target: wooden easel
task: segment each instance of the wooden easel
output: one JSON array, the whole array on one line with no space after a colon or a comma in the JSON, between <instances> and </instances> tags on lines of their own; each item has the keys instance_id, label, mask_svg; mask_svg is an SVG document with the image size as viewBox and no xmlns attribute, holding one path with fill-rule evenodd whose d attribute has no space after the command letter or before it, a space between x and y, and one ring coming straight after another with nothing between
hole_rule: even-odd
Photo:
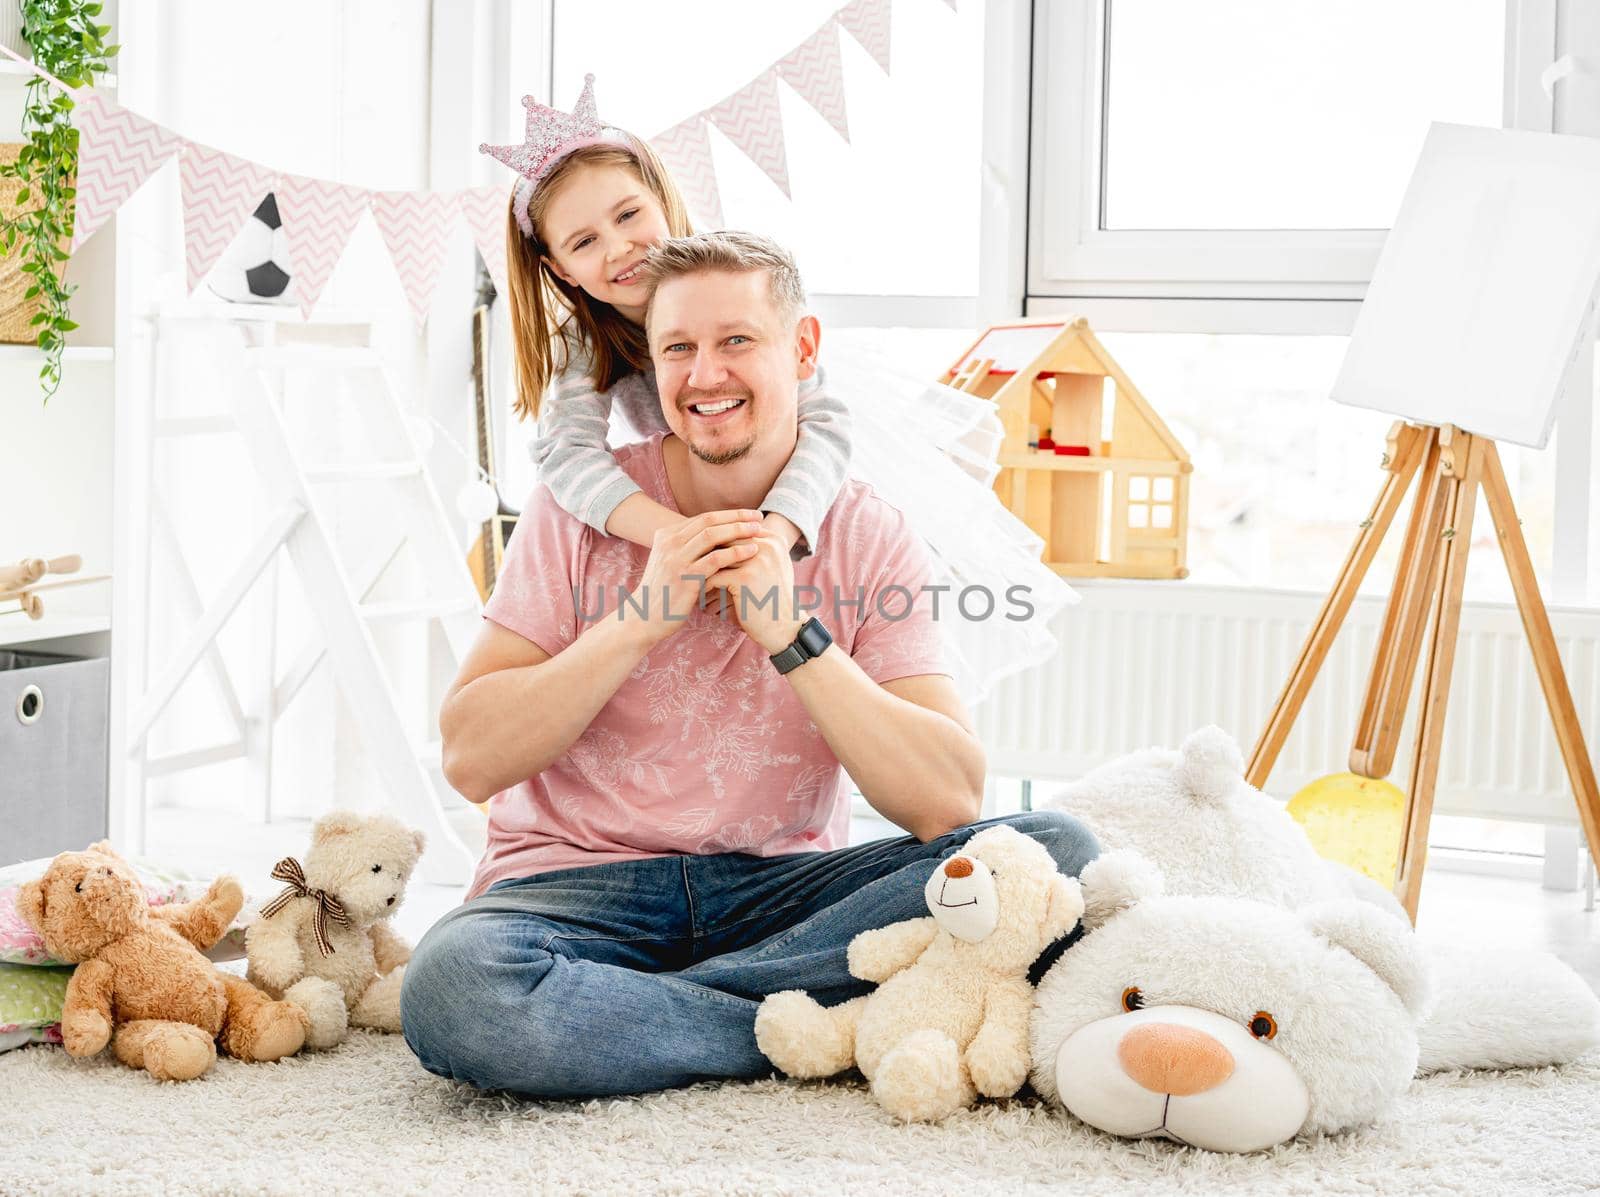
<instances>
[{"instance_id":1,"label":"wooden easel","mask_svg":"<svg viewBox=\"0 0 1600 1197\"><path fill-rule=\"evenodd\" d=\"M1262 788L1415 474L1420 478L1350 755L1349 770L1364 777L1383 778L1392 766L1418 659L1426 640L1426 662L1415 750L1411 766L1395 892L1415 922L1424 866L1478 487L1483 487L1591 853L1600 848L1600 792L1495 443L1447 425L1438 428L1397 421L1389 431L1383 466L1389 475L1327 598L1252 755L1247 772L1249 783Z\"/></svg>"}]
</instances>

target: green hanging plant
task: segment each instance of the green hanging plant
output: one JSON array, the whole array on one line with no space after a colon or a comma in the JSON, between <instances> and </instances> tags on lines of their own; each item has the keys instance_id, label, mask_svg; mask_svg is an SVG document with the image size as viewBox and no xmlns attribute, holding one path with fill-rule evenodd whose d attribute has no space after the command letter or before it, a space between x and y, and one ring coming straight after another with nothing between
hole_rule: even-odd
<instances>
[{"instance_id":1,"label":"green hanging plant","mask_svg":"<svg viewBox=\"0 0 1600 1197\"><path fill-rule=\"evenodd\" d=\"M29 322L38 328L37 344L46 356L40 375L46 403L60 385L66 334L78 326L70 319L69 301L76 288L63 285L61 275L73 229L78 133L70 122L73 100L37 75L28 84L21 131L26 142L14 162L0 164L0 176L18 180L22 187L15 200L19 211L14 217L0 220L0 251L8 255L20 244L24 259L20 269L33 278L23 299L40 301L40 310ZM103 5L76 0L21 0L24 33L36 65L73 89L93 83L93 76L104 73L120 46L105 44L111 27L94 23Z\"/></svg>"}]
</instances>

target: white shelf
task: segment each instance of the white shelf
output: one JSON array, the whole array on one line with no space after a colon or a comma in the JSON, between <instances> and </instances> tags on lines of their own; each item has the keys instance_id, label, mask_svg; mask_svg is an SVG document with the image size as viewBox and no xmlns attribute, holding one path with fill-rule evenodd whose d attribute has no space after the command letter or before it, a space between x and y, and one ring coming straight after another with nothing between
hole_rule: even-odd
<instances>
[{"instance_id":1,"label":"white shelf","mask_svg":"<svg viewBox=\"0 0 1600 1197\"><path fill-rule=\"evenodd\" d=\"M35 72L27 66L7 58L0 58L0 77L7 76L19 76L25 80L35 76ZM116 88L117 80L115 73L107 73L96 78L94 86L101 88Z\"/></svg>"},{"instance_id":2,"label":"white shelf","mask_svg":"<svg viewBox=\"0 0 1600 1197\"><path fill-rule=\"evenodd\" d=\"M83 615L65 614L54 616L47 614L39 620L32 620L20 613L0 614L0 647L37 643L67 637L109 632L111 623L109 615Z\"/></svg>"},{"instance_id":3,"label":"white shelf","mask_svg":"<svg viewBox=\"0 0 1600 1197\"><path fill-rule=\"evenodd\" d=\"M95 345L68 345L63 354L63 361L76 363L87 362L113 362L114 354L112 347ZM44 353L34 344L0 344L0 362L25 362L36 366L43 363Z\"/></svg>"},{"instance_id":4,"label":"white shelf","mask_svg":"<svg viewBox=\"0 0 1600 1197\"><path fill-rule=\"evenodd\" d=\"M373 308L338 307L326 302L320 303L310 318L303 317L297 304L231 302L203 294L198 297L179 300L164 300L147 305L136 314L146 319L173 319L222 320L259 323L283 323L312 326L333 325L371 325L374 317Z\"/></svg>"}]
</instances>

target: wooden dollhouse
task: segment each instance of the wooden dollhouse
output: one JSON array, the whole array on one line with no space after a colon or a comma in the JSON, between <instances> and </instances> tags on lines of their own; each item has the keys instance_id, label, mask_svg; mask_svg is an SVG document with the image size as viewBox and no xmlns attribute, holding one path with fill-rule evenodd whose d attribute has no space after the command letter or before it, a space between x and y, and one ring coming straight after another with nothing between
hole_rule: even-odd
<instances>
[{"instance_id":1,"label":"wooden dollhouse","mask_svg":"<svg viewBox=\"0 0 1600 1197\"><path fill-rule=\"evenodd\" d=\"M1189 474L1193 468L1182 446L1096 338L1083 317L1055 316L990 325L947 371L940 381L996 402L1004 431L995 490L1001 502L1045 541L1044 562L1061 575L1185 578Z\"/></svg>"}]
</instances>

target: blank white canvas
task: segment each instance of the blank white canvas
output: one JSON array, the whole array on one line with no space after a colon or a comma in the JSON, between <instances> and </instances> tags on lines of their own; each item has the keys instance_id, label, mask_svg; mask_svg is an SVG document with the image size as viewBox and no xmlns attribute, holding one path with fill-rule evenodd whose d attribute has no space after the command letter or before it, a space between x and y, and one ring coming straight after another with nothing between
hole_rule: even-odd
<instances>
[{"instance_id":1,"label":"blank white canvas","mask_svg":"<svg viewBox=\"0 0 1600 1197\"><path fill-rule=\"evenodd\" d=\"M1431 127L1360 311L1332 396L1338 401L1433 425L1449 424L1499 440L1540 448L1547 442L1565 377L1592 319L1591 307L1600 277L1600 139L1435 123Z\"/></svg>"}]
</instances>

